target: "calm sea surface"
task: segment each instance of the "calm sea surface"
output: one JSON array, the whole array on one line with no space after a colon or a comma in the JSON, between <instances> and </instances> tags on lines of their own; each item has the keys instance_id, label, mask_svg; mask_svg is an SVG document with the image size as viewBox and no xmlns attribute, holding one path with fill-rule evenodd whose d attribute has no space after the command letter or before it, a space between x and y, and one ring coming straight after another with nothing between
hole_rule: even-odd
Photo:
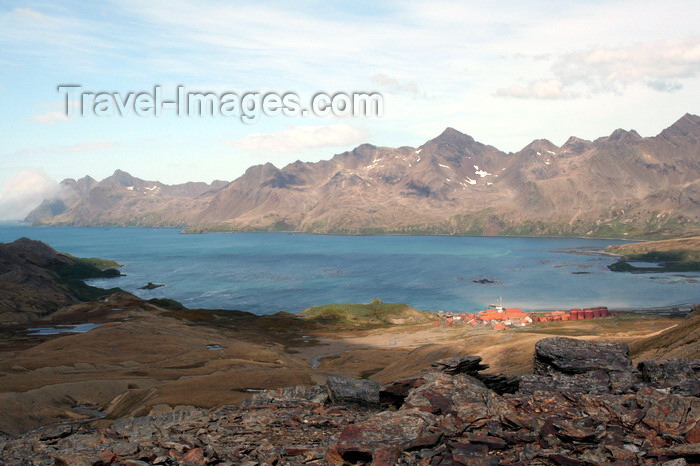
<instances>
[{"instance_id":1,"label":"calm sea surface","mask_svg":"<svg viewBox=\"0 0 700 466\"><path fill-rule=\"evenodd\" d=\"M666 274L643 274L613 273L605 267L615 260L607 256L571 254L561 250L573 248L601 248L621 241L572 239L423 236L323 236L279 233L256 233L185 235L174 229L74 227L38 228L0 225L0 242L8 242L24 236L46 242L56 249L78 256L113 259L123 265L124 277L90 281L94 286L119 287L145 298L164 297L175 299L190 307L237 309L264 315L281 311L298 312L312 305L342 302L367 302L376 297L388 302L403 302L425 310L479 311L502 296L504 305L536 310L603 305L611 307L651 307L700 301L700 273ZM137 290L148 282L162 283L167 286L151 290Z\"/></svg>"}]
</instances>

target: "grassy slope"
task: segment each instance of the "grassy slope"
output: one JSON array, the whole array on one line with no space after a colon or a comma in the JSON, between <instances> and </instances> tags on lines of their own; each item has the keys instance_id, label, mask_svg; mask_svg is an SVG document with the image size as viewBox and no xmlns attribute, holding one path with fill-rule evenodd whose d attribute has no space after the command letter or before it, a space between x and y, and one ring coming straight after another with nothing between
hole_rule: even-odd
<instances>
[{"instance_id":1,"label":"grassy slope","mask_svg":"<svg viewBox=\"0 0 700 466\"><path fill-rule=\"evenodd\" d=\"M681 321L674 327L654 336L633 342L629 345L632 357L639 360L680 358L695 359L700 358L700 305L698 305L688 319Z\"/></svg>"},{"instance_id":2,"label":"grassy slope","mask_svg":"<svg viewBox=\"0 0 700 466\"><path fill-rule=\"evenodd\" d=\"M352 303L332 304L312 307L302 311L302 316L324 322L352 326L371 326L391 324L414 323L426 322L433 319L430 314L418 310L406 304L385 303L375 298L372 302L365 304Z\"/></svg>"},{"instance_id":3,"label":"grassy slope","mask_svg":"<svg viewBox=\"0 0 700 466\"><path fill-rule=\"evenodd\" d=\"M312 234L371 235L449 235L472 236L500 236L593 237L631 239L665 239L698 234L700 227L698 222L660 215L658 211L651 212L648 217L634 220L619 218L602 221L584 220L580 219L573 221L515 220L509 214L499 213L492 208L456 215L442 221L390 226L356 227L324 221L311 222L302 227L286 223L274 222L268 225L258 223L254 226L228 221L204 224L187 225L185 233L295 231Z\"/></svg>"},{"instance_id":4,"label":"grassy slope","mask_svg":"<svg viewBox=\"0 0 700 466\"><path fill-rule=\"evenodd\" d=\"M91 266L95 267L100 270L105 271L111 269L117 269L122 266L115 261L106 259L92 257L90 258L82 258L73 256L69 254L63 253L67 256L81 263Z\"/></svg>"},{"instance_id":5,"label":"grassy slope","mask_svg":"<svg viewBox=\"0 0 700 466\"><path fill-rule=\"evenodd\" d=\"M695 237L657 241L652 241L610 246L606 248L606 252L621 255L622 259L618 263L611 265L611 270L618 271L650 272L677 271L700 271L700 237ZM656 268L634 268L626 262L633 260L664 263L664 267L660 269Z\"/></svg>"},{"instance_id":6,"label":"grassy slope","mask_svg":"<svg viewBox=\"0 0 700 466\"><path fill-rule=\"evenodd\" d=\"M655 241L650 241L610 246L605 251L615 254L623 255L634 254L643 254L653 252L684 251L695 253L696 255L700 253L700 235L694 237Z\"/></svg>"},{"instance_id":7,"label":"grassy slope","mask_svg":"<svg viewBox=\"0 0 700 466\"><path fill-rule=\"evenodd\" d=\"M97 258L78 258L69 256L74 262L70 264L60 263L56 263L48 268L56 274L58 280L62 282L68 286L76 297L82 301L89 301L96 300L106 295L121 291L119 288L104 289L88 285L82 280L94 278L111 278L119 276L120 272L114 268L102 268L114 264L120 266L116 262Z\"/></svg>"}]
</instances>

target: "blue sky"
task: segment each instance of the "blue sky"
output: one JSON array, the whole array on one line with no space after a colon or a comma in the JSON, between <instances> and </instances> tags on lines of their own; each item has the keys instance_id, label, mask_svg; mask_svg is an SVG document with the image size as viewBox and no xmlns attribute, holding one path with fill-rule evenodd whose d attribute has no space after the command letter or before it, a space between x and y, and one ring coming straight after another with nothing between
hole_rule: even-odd
<instances>
[{"instance_id":1,"label":"blue sky","mask_svg":"<svg viewBox=\"0 0 700 466\"><path fill-rule=\"evenodd\" d=\"M644 136L655 135L686 112L700 114L700 11L695 1L570 1L418 2L414 1L300 2L149 1L117 0L101 2L0 2L0 219L19 216L63 178L87 175L100 180L119 168L140 177L171 183L235 179L251 165L268 161L280 166L295 160L317 161L365 142L386 146L419 145L451 126L506 151L517 151L535 138L547 138L560 145L571 135L592 139L620 127L635 129ZM166 92L181 83L189 89L237 92L296 92L303 99L319 92L377 91L384 95L383 118L263 118L254 126L229 118L146 117L64 118L58 85L71 83L92 91L141 92L161 84Z\"/></svg>"}]
</instances>

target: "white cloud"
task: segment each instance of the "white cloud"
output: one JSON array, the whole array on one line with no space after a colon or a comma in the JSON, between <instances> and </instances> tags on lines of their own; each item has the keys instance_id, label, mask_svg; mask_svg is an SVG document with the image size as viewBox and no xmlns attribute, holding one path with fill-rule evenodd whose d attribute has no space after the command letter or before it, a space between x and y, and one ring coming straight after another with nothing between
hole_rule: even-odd
<instances>
[{"instance_id":1,"label":"white cloud","mask_svg":"<svg viewBox=\"0 0 700 466\"><path fill-rule=\"evenodd\" d=\"M32 117L32 121L45 124L52 125L70 120L70 119L65 113L57 111L51 111L40 114L36 114Z\"/></svg>"},{"instance_id":2,"label":"white cloud","mask_svg":"<svg viewBox=\"0 0 700 466\"><path fill-rule=\"evenodd\" d=\"M89 141L66 146L62 146L60 149L63 151L74 153L79 152L89 152L105 150L116 147L120 144L115 142L109 141Z\"/></svg>"},{"instance_id":3,"label":"white cloud","mask_svg":"<svg viewBox=\"0 0 700 466\"><path fill-rule=\"evenodd\" d=\"M584 51L570 53L563 56L553 65L553 71L567 86L582 82L595 92L618 92L626 86L637 84L651 85L658 90L658 82L668 83L696 76L700 71L700 37L684 39L678 39L613 48L599 47Z\"/></svg>"},{"instance_id":4,"label":"white cloud","mask_svg":"<svg viewBox=\"0 0 700 466\"><path fill-rule=\"evenodd\" d=\"M234 91L296 92L302 97L320 92L384 91L386 116L371 121L373 142L384 145L418 145L451 125L501 149L518 150L535 137L598 136L622 125L653 133L686 112L697 113L698 75L684 57L664 59L653 69L660 51L643 51L644 43L654 46L667 39L697 37L700 9L686 0L633 0L562 2L557 0L480 2L455 0L353 3L324 2L248 2L178 0L147 2L140 0L115 0L92 6L41 2L24 9L0 8L0 66L9 72L4 95L12 88L12 97L30 95L45 101L59 98L54 86L67 78L94 91L146 91L153 83L197 85L201 90L221 88ZM201 153L200 166L212 171L220 170L220 155L231 148L221 146L220 124L187 120L187 130L167 118L144 120L132 117L120 122L121 157L131 157L133 170L151 170L151 164L163 168L162 157ZM5 137L7 152L19 151L28 144L48 148L32 150L32 164L46 164L46 152L71 156L65 147L52 150L54 131L35 131L32 142L18 137ZM63 108L17 106L16 114L26 126L64 122L58 115L43 115ZM266 122L265 129L249 128L235 133L238 139L248 131L271 132L285 128L287 121ZM105 163L102 157L84 157L85 170L99 173ZM95 124L95 139L108 139L114 134L104 120ZM330 154L320 149L294 155L307 160L325 158ZM143 157L144 149L135 139L148 136L156 141L147 148L152 157ZM243 173L246 156L226 162ZM290 123L331 125L349 120L327 120ZM606 51L608 64L585 61ZM239 143L263 146L264 134ZM80 137L75 124L61 124L68 134ZM682 69L696 77L682 77L674 65L685 59ZM180 178L192 175L174 168L166 176ZM594 120L585 114L592 104L599 110ZM604 86L611 70L625 72L611 77L611 87ZM628 69L652 69L639 78ZM16 131L14 125L4 125L5 133ZM430 105L416 96L430 95ZM280 150L279 144L268 140L267 145ZM507 121L513 130L501 130Z\"/></svg>"},{"instance_id":5,"label":"white cloud","mask_svg":"<svg viewBox=\"0 0 700 466\"><path fill-rule=\"evenodd\" d=\"M33 170L26 170L21 172L14 177L6 181L0 194L0 220L4 221L11 220L23 220L29 212L40 204L41 201L54 195L58 192L59 186L56 182L48 177L43 171Z\"/></svg>"},{"instance_id":6,"label":"white cloud","mask_svg":"<svg viewBox=\"0 0 700 466\"><path fill-rule=\"evenodd\" d=\"M70 153L93 152L111 149L120 145L120 143L109 141L88 141L67 145L29 148L21 149L5 155L8 157L19 157L37 154L61 154Z\"/></svg>"},{"instance_id":7,"label":"white cloud","mask_svg":"<svg viewBox=\"0 0 700 466\"><path fill-rule=\"evenodd\" d=\"M562 82L557 79L551 79L549 80L542 80L532 81L523 86L516 84L507 88L499 88L495 93L496 96L505 97L543 99L548 100L561 99L565 99L577 97L576 93L565 91Z\"/></svg>"},{"instance_id":8,"label":"white cloud","mask_svg":"<svg viewBox=\"0 0 700 466\"><path fill-rule=\"evenodd\" d=\"M568 99L596 93L611 93L620 94L630 85L644 85L659 92L673 92L681 89L683 80L695 77L700 74L700 37L633 44L623 47L607 47L599 46L584 50L567 53L559 56L551 66L552 78L532 80L524 86L519 85L498 89L495 96L535 99Z\"/></svg>"},{"instance_id":9,"label":"white cloud","mask_svg":"<svg viewBox=\"0 0 700 466\"><path fill-rule=\"evenodd\" d=\"M296 126L292 128L269 133L254 133L237 140L224 142L227 144L248 152L273 153L294 153L310 149L330 147L345 147L367 141L367 134L365 130L355 126L342 124L323 126Z\"/></svg>"},{"instance_id":10,"label":"white cloud","mask_svg":"<svg viewBox=\"0 0 700 466\"><path fill-rule=\"evenodd\" d=\"M392 77L382 73L380 73L372 76L371 80L373 84L380 86L390 92L410 95L414 97L427 97L426 93L419 88L415 81L402 82Z\"/></svg>"},{"instance_id":11,"label":"white cloud","mask_svg":"<svg viewBox=\"0 0 700 466\"><path fill-rule=\"evenodd\" d=\"M647 86L655 90L662 92L674 92L679 90L683 87L680 82L661 80L654 80L647 82Z\"/></svg>"},{"instance_id":12,"label":"white cloud","mask_svg":"<svg viewBox=\"0 0 700 466\"><path fill-rule=\"evenodd\" d=\"M14 8L12 12L18 15L23 16L36 20L45 20L44 15L37 11L29 8Z\"/></svg>"},{"instance_id":13,"label":"white cloud","mask_svg":"<svg viewBox=\"0 0 700 466\"><path fill-rule=\"evenodd\" d=\"M32 121L44 124L53 125L75 119L81 110L81 103L78 101L72 100L67 102L46 102L38 104L38 106L43 112L32 116ZM67 116L67 104L70 108L71 116Z\"/></svg>"}]
</instances>

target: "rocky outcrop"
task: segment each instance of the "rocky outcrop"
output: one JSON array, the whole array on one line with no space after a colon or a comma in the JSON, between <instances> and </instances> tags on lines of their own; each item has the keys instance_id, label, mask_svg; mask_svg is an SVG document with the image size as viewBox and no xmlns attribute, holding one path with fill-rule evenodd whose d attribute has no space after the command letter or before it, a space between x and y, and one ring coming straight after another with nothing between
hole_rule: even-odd
<instances>
[{"instance_id":1,"label":"rocky outcrop","mask_svg":"<svg viewBox=\"0 0 700 466\"><path fill-rule=\"evenodd\" d=\"M384 407L400 407L411 391L433 381L441 374L456 375L460 374L467 375L475 379L479 383L500 394L513 393L518 389L520 378L501 374L483 374L479 372L489 368L488 364L481 364L482 358L478 356L462 356L442 359L433 363L430 368L412 377L395 381L384 386L379 393L380 405Z\"/></svg>"},{"instance_id":2,"label":"rocky outcrop","mask_svg":"<svg viewBox=\"0 0 700 466\"><path fill-rule=\"evenodd\" d=\"M569 374L577 374L600 370L606 372L614 371L619 372L629 371L632 365L627 345L620 343L585 341L562 337L542 339L536 345L534 372L537 374L564 373Z\"/></svg>"},{"instance_id":3,"label":"rocky outcrop","mask_svg":"<svg viewBox=\"0 0 700 466\"><path fill-rule=\"evenodd\" d=\"M0 458L9 464L221 464L344 464L403 465L489 464L585 465L604 464L680 465L700 462L700 398L677 388L697 382L698 360L646 361L633 369L625 345L557 338L544 339L536 348L536 375L523 377L518 392L499 394L480 379L484 366L477 357L452 358L438 362L418 376L384 386L378 394L368 381L329 380L326 386L292 387L258 393L246 402L211 412L194 411L116 420L109 429L75 424L43 428L20 437L0 440ZM383 400L391 399L391 410L366 404L368 393ZM585 378L600 381L594 390L583 390ZM614 385L614 378L634 381L626 386ZM575 387L579 390L562 390L558 383Z\"/></svg>"},{"instance_id":4,"label":"rocky outcrop","mask_svg":"<svg viewBox=\"0 0 700 466\"><path fill-rule=\"evenodd\" d=\"M370 406L379 406L379 400L380 384L374 381L366 379L349 379L335 376L331 376L326 379L330 397L333 401L343 403L343 402L358 403Z\"/></svg>"},{"instance_id":5,"label":"rocky outcrop","mask_svg":"<svg viewBox=\"0 0 700 466\"><path fill-rule=\"evenodd\" d=\"M655 387L667 388L673 393L688 396L700 396L700 360L671 359L666 361L644 361L639 363L638 368L644 380Z\"/></svg>"},{"instance_id":6,"label":"rocky outcrop","mask_svg":"<svg viewBox=\"0 0 700 466\"><path fill-rule=\"evenodd\" d=\"M144 290L151 290L166 286L163 284L156 283L150 282L149 281L146 285L139 287L139 289Z\"/></svg>"},{"instance_id":7,"label":"rocky outcrop","mask_svg":"<svg viewBox=\"0 0 700 466\"><path fill-rule=\"evenodd\" d=\"M460 357L447 358L437 361L431 365L434 369L451 375L462 374L468 374L474 376L480 371L488 368L489 366L485 364L481 364L482 358L477 356L464 356Z\"/></svg>"},{"instance_id":8,"label":"rocky outcrop","mask_svg":"<svg viewBox=\"0 0 700 466\"><path fill-rule=\"evenodd\" d=\"M25 238L21 238L11 243L0 243L0 322L5 324L30 321L49 314L63 307L86 300L91 300L117 290L104 290L86 285L81 279L94 278L105 278L119 276L117 269L103 270L81 260L56 251L45 243Z\"/></svg>"},{"instance_id":9,"label":"rocky outcrop","mask_svg":"<svg viewBox=\"0 0 700 466\"><path fill-rule=\"evenodd\" d=\"M592 342L560 337L541 339L535 346L534 374L521 377L519 390L524 393L532 393L539 390L550 390L553 386L558 391L572 393L623 393L628 391L637 378L632 369L632 363L627 345L621 343L599 342Z\"/></svg>"}]
</instances>

